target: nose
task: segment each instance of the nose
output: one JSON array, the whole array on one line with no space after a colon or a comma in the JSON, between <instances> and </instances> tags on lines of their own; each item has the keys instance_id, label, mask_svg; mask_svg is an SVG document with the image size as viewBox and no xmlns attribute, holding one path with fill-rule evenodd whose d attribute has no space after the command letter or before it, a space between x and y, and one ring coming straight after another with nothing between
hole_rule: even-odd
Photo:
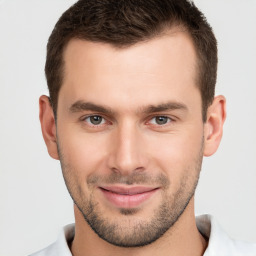
<instances>
[{"instance_id":1,"label":"nose","mask_svg":"<svg viewBox=\"0 0 256 256\"><path fill-rule=\"evenodd\" d=\"M117 128L112 137L111 142L111 152L108 159L109 168L114 172L118 172L123 175L129 175L135 172L140 172L144 171L147 167L147 159L145 150L145 146L143 140L142 132L140 130L136 125L129 123L124 123Z\"/></svg>"}]
</instances>

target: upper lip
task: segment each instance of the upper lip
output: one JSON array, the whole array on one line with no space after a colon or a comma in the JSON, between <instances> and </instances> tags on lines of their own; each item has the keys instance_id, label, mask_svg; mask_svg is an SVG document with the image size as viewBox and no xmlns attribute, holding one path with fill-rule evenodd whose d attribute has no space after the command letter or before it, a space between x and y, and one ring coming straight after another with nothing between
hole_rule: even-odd
<instances>
[{"instance_id":1,"label":"upper lip","mask_svg":"<svg viewBox=\"0 0 256 256\"><path fill-rule=\"evenodd\" d=\"M113 193L125 195L134 195L144 193L158 189L158 187L154 187L136 186L131 187L125 186L100 186L101 189L109 191Z\"/></svg>"}]
</instances>

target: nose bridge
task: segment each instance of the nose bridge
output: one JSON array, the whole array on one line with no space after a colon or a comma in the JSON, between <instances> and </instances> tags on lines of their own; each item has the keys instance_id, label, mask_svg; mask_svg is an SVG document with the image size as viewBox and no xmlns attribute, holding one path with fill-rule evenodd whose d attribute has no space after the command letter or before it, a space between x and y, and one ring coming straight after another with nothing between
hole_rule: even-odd
<instances>
[{"instance_id":1,"label":"nose bridge","mask_svg":"<svg viewBox=\"0 0 256 256\"><path fill-rule=\"evenodd\" d=\"M141 146L142 140L142 135L138 126L132 122L127 121L122 123L118 127L114 135L112 152L110 158L110 168L123 174L128 174L135 171L141 171L145 169L146 159L143 151Z\"/></svg>"}]
</instances>

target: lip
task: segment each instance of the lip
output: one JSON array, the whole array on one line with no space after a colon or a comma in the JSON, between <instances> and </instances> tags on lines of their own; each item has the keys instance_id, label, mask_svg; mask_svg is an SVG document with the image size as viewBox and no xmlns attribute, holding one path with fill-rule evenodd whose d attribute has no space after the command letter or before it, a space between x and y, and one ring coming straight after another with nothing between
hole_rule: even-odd
<instances>
[{"instance_id":1,"label":"lip","mask_svg":"<svg viewBox=\"0 0 256 256\"><path fill-rule=\"evenodd\" d=\"M134 208L139 206L143 203L150 199L159 189L159 187L148 187L138 186L134 187L116 186L102 186L104 187L99 187L100 190L104 196L110 203L119 208Z\"/></svg>"}]
</instances>

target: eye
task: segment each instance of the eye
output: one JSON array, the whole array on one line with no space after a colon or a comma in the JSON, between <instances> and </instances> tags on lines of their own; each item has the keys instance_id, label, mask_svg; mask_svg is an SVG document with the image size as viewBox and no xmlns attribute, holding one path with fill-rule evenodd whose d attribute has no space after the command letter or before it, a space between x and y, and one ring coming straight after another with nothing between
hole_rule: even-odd
<instances>
[{"instance_id":1,"label":"eye","mask_svg":"<svg viewBox=\"0 0 256 256\"><path fill-rule=\"evenodd\" d=\"M172 121L171 118L164 116L157 116L153 118L150 120L151 125L152 124L157 125L164 125Z\"/></svg>"},{"instance_id":2,"label":"eye","mask_svg":"<svg viewBox=\"0 0 256 256\"><path fill-rule=\"evenodd\" d=\"M97 125L95 126L100 125L106 123L106 121L102 116L94 115L92 116L90 116L84 119L84 121L85 121L90 124L93 125Z\"/></svg>"}]
</instances>

